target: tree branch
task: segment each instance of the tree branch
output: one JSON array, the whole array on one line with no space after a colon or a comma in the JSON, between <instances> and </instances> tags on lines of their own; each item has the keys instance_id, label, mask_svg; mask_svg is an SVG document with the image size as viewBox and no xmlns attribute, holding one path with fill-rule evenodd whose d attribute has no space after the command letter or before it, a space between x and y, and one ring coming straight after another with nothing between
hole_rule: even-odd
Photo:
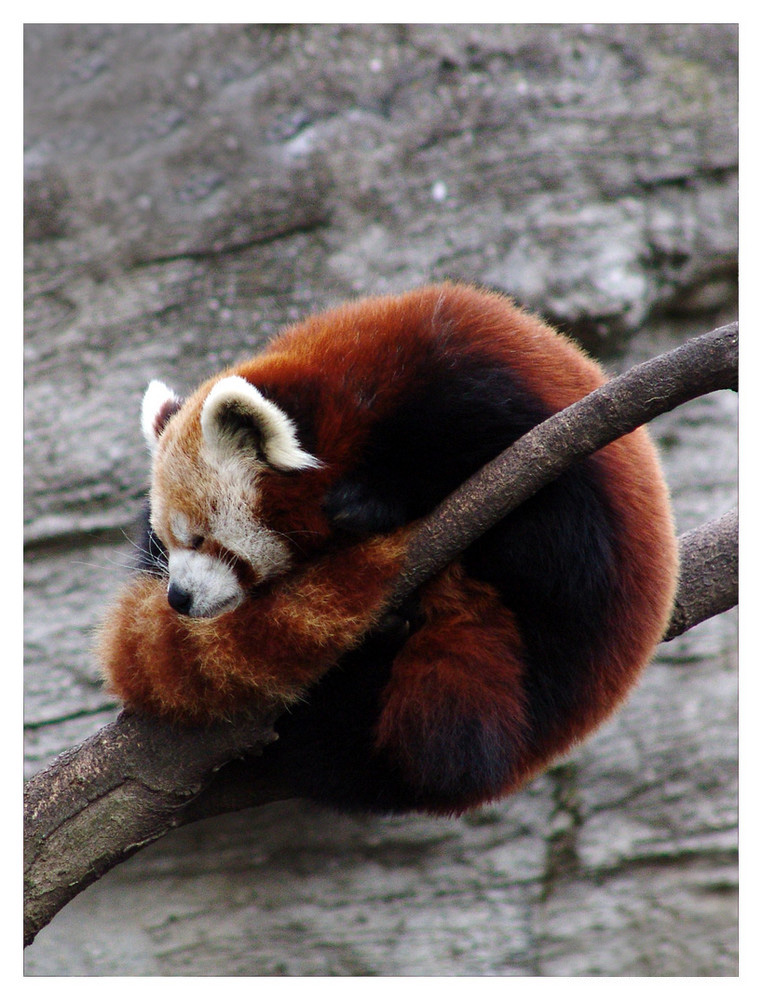
<instances>
[{"instance_id":1,"label":"tree branch","mask_svg":"<svg viewBox=\"0 0 762 1000\"><path fill-rule=\"evenodd\" d=\"M421 525L408 550L406 566L393 598L393 604L403 599L511 511L576 462L640 426L692 399L720 389L738 389L738 323L734 322L692 340L671 351L636 366L532 429L452 493Z\"/></svg>"},{"instance_id":2,"label":"tree branch","mask_svg":"<svg viewBox=\"0 0 762 1000\"><path fill-rule=\"evenodd\" d=\"M249 758L274 739L273 717L263 715L210 727L200 734L122 712L116 721L58 758L28 782L25 791L25 941L27 945L67 902L116 864L177 826L208 816L290 796L289 788L264 781ZM474 476L420 524L390 606L395 605L505 515L578 460L676 405L714 390L737 387L738 324L734 322L632 369L532 430ZM664 638L670 639L736 603L737 517L732 513L681 538L681 581L673 619Z\"/></svg>"},{"instance_id":3,"label":"tree branch","mask_svg":"<svg viewBox=\"0 0 762 1000\"><path fill-rule=\"evenodd\" d=\"M25 911L24 934L26 945L67 902L110 869L178 825L183 806L197 796L223 764L241 755L257 753L277 737L272 728L273 715L205 728L202 740L196 730L172 727L160 721L122 712L116 720L76 747L65 752L26 783L24 794Z\"/></svg>"},{"instance_id":4,"label":"tree branch","mask_svg":"<svg viewBox=\"0 0 762 1000\"><path fill-rule=\"evenodd\" d=\"M701 526L680 536L680 579L671 619L662 641L670 641L702 622L735 606L738 602L738 512L734 509L716 520Z\"/></svg>"}]
</instances>

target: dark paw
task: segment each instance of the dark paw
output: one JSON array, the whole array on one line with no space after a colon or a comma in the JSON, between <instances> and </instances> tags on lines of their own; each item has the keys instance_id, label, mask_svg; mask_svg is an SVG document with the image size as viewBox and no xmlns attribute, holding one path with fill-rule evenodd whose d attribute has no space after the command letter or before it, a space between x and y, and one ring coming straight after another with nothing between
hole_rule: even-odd
<instances>
[{"instance_id":1,"label":"dark paw","mask_svg":"<svg viewBox=\"0 0 762 1000\"><path fill-rule=\"evenodd\" d=\"M392 496L388 496L362 481L346 480L335 485L328 493L323 504L324 511L337 529L356 535L367 535L388 533L405 523L405 514L403 504Z\"/></svg>"}]
</instances>

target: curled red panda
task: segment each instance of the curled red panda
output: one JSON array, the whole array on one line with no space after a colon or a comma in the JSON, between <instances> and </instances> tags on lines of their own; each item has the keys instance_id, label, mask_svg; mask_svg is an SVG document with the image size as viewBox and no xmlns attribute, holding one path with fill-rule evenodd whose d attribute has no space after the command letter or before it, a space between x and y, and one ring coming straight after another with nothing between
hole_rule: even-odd
<instances>
[{"instance_id":1,"label":"curled red panda","mask_svg":"<svg viewBox=\"0 0 762 1000\"><path fill-rule=\"evenodd\" d=\"M228 716L265 701L284 705L279 741L265 753L261 768L283 769L294 792L351 809L456 813L516 789L610 714L633 684L663 634L673 604L677 558L669 501L654 448L642 428L574 466L473 543L458 560L424 586L404 610L404 627L373 631L402 564L410 527L477 469L538 423L604 382L600 368L568 340L503 297L466 286L446 284L343 306L290 327L255 358L211 378L183 403L161 383L152 383L144 398L142 426L154 456L142 570L124 589L101 629L98 650L112 690L131 708L193 724Z\"/></svg>"}]
</instances>

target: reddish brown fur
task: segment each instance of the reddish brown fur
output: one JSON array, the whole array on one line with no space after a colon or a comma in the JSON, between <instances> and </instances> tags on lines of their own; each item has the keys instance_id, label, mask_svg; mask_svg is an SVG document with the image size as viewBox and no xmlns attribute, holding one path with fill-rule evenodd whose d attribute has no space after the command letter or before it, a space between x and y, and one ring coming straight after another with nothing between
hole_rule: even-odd
<instances>
[{"instance_id":1,"label":"reddish brown fur","mask_svg":"<svg viewBox=\"0 0 762 1000\"><path fill-rule=\"evenodd\" d=\"M166 447L183 456L189 473L179 481L163 481L161 468L156 472L161 494L194 516L194 466L200 443L199 412L212 385L227 374L238 374L258 386L274 385L299 408L308 393L317 437L311 447L325 465L290 478L273 475L264 485L259 513L267 523L297 539L296 558L306 564L216 620L181 619L168 607L164 582L142 577L129 585L102 627L100 651L114 691L130 705L187 721L200 721L225 715L262 696L287 702L300 697L375 621L403 557L405 533L317 557L332 530L320 506L326 487L350 468L374 422L393 410L407 373L426 355L430 338L449 327L453 352L487 356L516 372L540 401L553 413L574 402L606 380L600 368L568 340L500 296L466 287L444 285L425 288L399 297L364 300L312 318L284 332L259 357L215 377L200 388L166 426ZM621 701L661 638L672 608L677 567L677 551L667 493L653 446L642 429L599 451L593 460L604 480L618 535L617 574L619 616L597 648L584 709L572 720L560 721L541 747L525 744L522 642L513 616L490 586L469 580L456 565L428 585L422 595L427 624L407 642L395 662L377 731L377 743L413 773L416 761L410 733L436 723L431 706L442 702L443 694L463 710L497 719L522 754L503 790L511 791L595 726ZM326 371L330 373L328 392L321 389Z\"/></svg>"},{"instance_id":2,"label":"reddish brown fur","mask_svg":"<svg viewBox=\"0 0 762 1000\"><path fill-rule=\"evenodd\" d=\"M391 681L384 692L384 704L376 735L376 745L389 753L415 781L419 757L416 746L439 726L438 711L456 713L466 719L477 719L510 738L513 748L526 753L524 738L526 705L522 686L524 675L521 639L513 614L501 604L494 587L468 578L457 563L440 574L424 588L421 607L426 619L424 626L409 639L395 660ZM464 808L476 803L462 802Z\"/></svg>"},{"instance_id":3,"label":"reddish brown fur","mask_svg":"<svg viewBox=\"0 0 762 1000\"><path fill-rule=\"evenodd\" d=\"M107 668L109 688L132 708L193 724L229 716L257 700L292 702L345 652L358 644L382 613L387 590L401 569L405 531L396 535L370 541L317 560L303 570L276 582L233 610L214 619L186 618L173 611L167 602L166 581L144 575L127 584L99 631L98 656Z\"/></svg>"},{"instance_id":4,"label":"reddish brown fur","mask_svg":"<svg viewBox=\"0 0 762 1000\"><path fill-rule=\"evenodd\" d=\"M358 369L374 371L378 394L374 400L375 412L392 407L404 370L424 347L418 335L422 329L434 332L433 313L440 324L451 321L457 349L488 355L515 370L553 413L566 407L607 381L602 369L574 344L534 316L519 309L503 297L464 286L432 286L395 298L365 300L310 319L280 336L262 358L241 369L244 376L255 382L272 367L299 379L324 368L343 374L325 418L318 453L340 466L359 447L367 428L357 418L352 372L342 368L342 357L359 351ZM623 615L606 637L598 655L597 690L573 725L561 724L553 742L544 748L528 748L521 775L522 781L596 727L619 703L651 656L666 628L673 604L677 573L677 548L670 506L656 451L645 429L641 428L601 450L594 460L609 481L607 494L620 526L619 574ZM479 671L482 646L474 642L469 651L470 676ZM400 331L411 330L409 341L400 348ZM483 668L491 671L494 665L487 654ZM516 642L515 662L520 662L520 641Z\"/></svg>"}]
</instances>

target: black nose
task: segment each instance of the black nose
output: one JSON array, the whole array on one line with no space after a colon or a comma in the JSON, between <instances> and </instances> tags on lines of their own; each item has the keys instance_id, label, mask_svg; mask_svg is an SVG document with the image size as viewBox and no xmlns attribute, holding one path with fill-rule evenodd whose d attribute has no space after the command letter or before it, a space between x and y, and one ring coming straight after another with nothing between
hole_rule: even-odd
<instances>
[{"instance_id":1,"label":"black nose","mask_svg":"<svg viewBox=\"0 0 762 1000\"><path fill-rule=\"evenodd\" d=\"M167 596L169 605L180 614L189 615L192 603L192 594L179 586L175 583L170 583Z\"/></svg>"}]
</instances>

